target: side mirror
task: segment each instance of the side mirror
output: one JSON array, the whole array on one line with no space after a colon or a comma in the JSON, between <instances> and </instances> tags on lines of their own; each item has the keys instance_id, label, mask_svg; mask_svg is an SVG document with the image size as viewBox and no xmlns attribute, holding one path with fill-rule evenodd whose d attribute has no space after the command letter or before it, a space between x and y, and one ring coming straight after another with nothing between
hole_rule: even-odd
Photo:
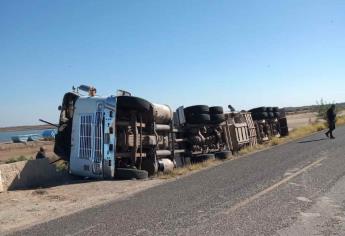
<instances>
[{"instance_id":1,"label":"side mirror","mask_svg":"<svg viewBox=\"0 0 345 236\"><path fill-rule=\"evenodd\" d=\"M62 106L60 106L62 105L58 106L58 110L61 111L62 110Z\"/></svg>"}]
</instances>

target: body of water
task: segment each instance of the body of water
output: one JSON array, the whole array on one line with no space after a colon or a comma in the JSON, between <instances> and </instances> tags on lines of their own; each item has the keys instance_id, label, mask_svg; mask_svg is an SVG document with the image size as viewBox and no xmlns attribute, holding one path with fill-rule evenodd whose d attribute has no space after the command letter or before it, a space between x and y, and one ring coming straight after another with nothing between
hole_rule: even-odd
<instances>
[{"instance_id":1,"label":"body of water","mask_svg":"<svg viewBox=\"0 0 345 236\"><path fill-rule=\"evenodd\" d=\"M47 129L45 130L34 130L18 131L0 132L0 141L1 143L8 142L12 142L12 141L11 137L15 136L22 135L36 134L42 137L42 133L47 130L51 130L53 131L55 129Z\"/></svg>"}]
</instances>

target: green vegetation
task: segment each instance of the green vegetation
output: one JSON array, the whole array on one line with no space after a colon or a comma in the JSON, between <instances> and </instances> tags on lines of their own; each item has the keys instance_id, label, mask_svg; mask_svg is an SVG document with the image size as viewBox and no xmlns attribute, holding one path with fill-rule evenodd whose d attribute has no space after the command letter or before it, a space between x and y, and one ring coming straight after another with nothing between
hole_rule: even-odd
<instances>
[{"instance_id":1,"label":"green vegetation","mask_svg":"<svg viewBox=\"0 0 345 236\"><path fill-rule=\"evenodd\" d=\"M57 172L66 171L68 170L68 166L67 162L60 160L62 161L59 161L55 164L56 168L56 170Z\"/></svg>"},{"instance_id":2,"label":"green vegetation","mask_svg":"<svg viewBox=\"0 0 345 236\"><path fill-rule=\"evenodd\" d=\"M10 159L5 162L6 164L13 163L21 161L31 160L34 158L30 157L29 157L21 155L22 156L14 157Z\"/></svg>"},{"instance_id":3,"label":"green vegetation","mask_svg":"<svg viewBox=\"0 0 345 236\"><path fill-rule=\"evenodd\" d=\"M345 125L345 116L338 116L337 119L336 124L339 125Z\"/></svg>"},{"instance_id":4,"label":"green vegetation","mask_svg":"<svg viewBox=\"0 0 345 236\"><path fill-rule=\"evenodd\" d=\"M325 101L322 99L319 100L321 101L317 101L317 106L316 108L317 116L320 120L321 119L327 120L327 111L331 105L333 103L329 103Z\"/></svg>"}]
</instances>

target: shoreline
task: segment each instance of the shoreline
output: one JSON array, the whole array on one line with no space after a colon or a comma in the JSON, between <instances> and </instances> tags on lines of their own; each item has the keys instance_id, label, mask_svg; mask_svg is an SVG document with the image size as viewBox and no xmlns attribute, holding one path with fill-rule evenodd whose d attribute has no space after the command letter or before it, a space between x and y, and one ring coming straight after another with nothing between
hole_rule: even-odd
<instances>
[{"instance_id":1,"label":"shoreline","mask_svg":"<svg viewBox=\"0 0 345 236\"><path fill-rule=\"evenodd\" d=\"M5 127L0 127L0 132L8 132L23 131L36 130L40 130L57 128L51 125L26 125L28 126L23 126Z\"/></svg>"}]
</instances>

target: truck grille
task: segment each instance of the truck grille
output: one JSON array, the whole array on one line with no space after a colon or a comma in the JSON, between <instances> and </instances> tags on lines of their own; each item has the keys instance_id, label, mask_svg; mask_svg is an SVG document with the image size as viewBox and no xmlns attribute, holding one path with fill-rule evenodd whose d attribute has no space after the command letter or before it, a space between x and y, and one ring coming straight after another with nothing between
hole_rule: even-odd
<instances>
[{"instance_id":1,"label":"truck grille","mask_svg":"<svg viewBox=\"0 0 345 236\"><path fill-rule=\"evenodd\" d=\"M90 159L92 156L92 125L93 115L82 115L80 118L80 137L79 154L79 158L84 159Z\"/></svg>"},{"instance_id":2,"label":"truck grille","mask_svg":"<svg viewBox=\"0 0 345 236\"><path fill-rule=\"evenodd\" d=\"M80 135L79 154L79 158L82 159L92 160L96 163L102 163L103 141L103 112L96 112L96 114L89 114L80 116Z\"/></svg>"}]
</instances>

